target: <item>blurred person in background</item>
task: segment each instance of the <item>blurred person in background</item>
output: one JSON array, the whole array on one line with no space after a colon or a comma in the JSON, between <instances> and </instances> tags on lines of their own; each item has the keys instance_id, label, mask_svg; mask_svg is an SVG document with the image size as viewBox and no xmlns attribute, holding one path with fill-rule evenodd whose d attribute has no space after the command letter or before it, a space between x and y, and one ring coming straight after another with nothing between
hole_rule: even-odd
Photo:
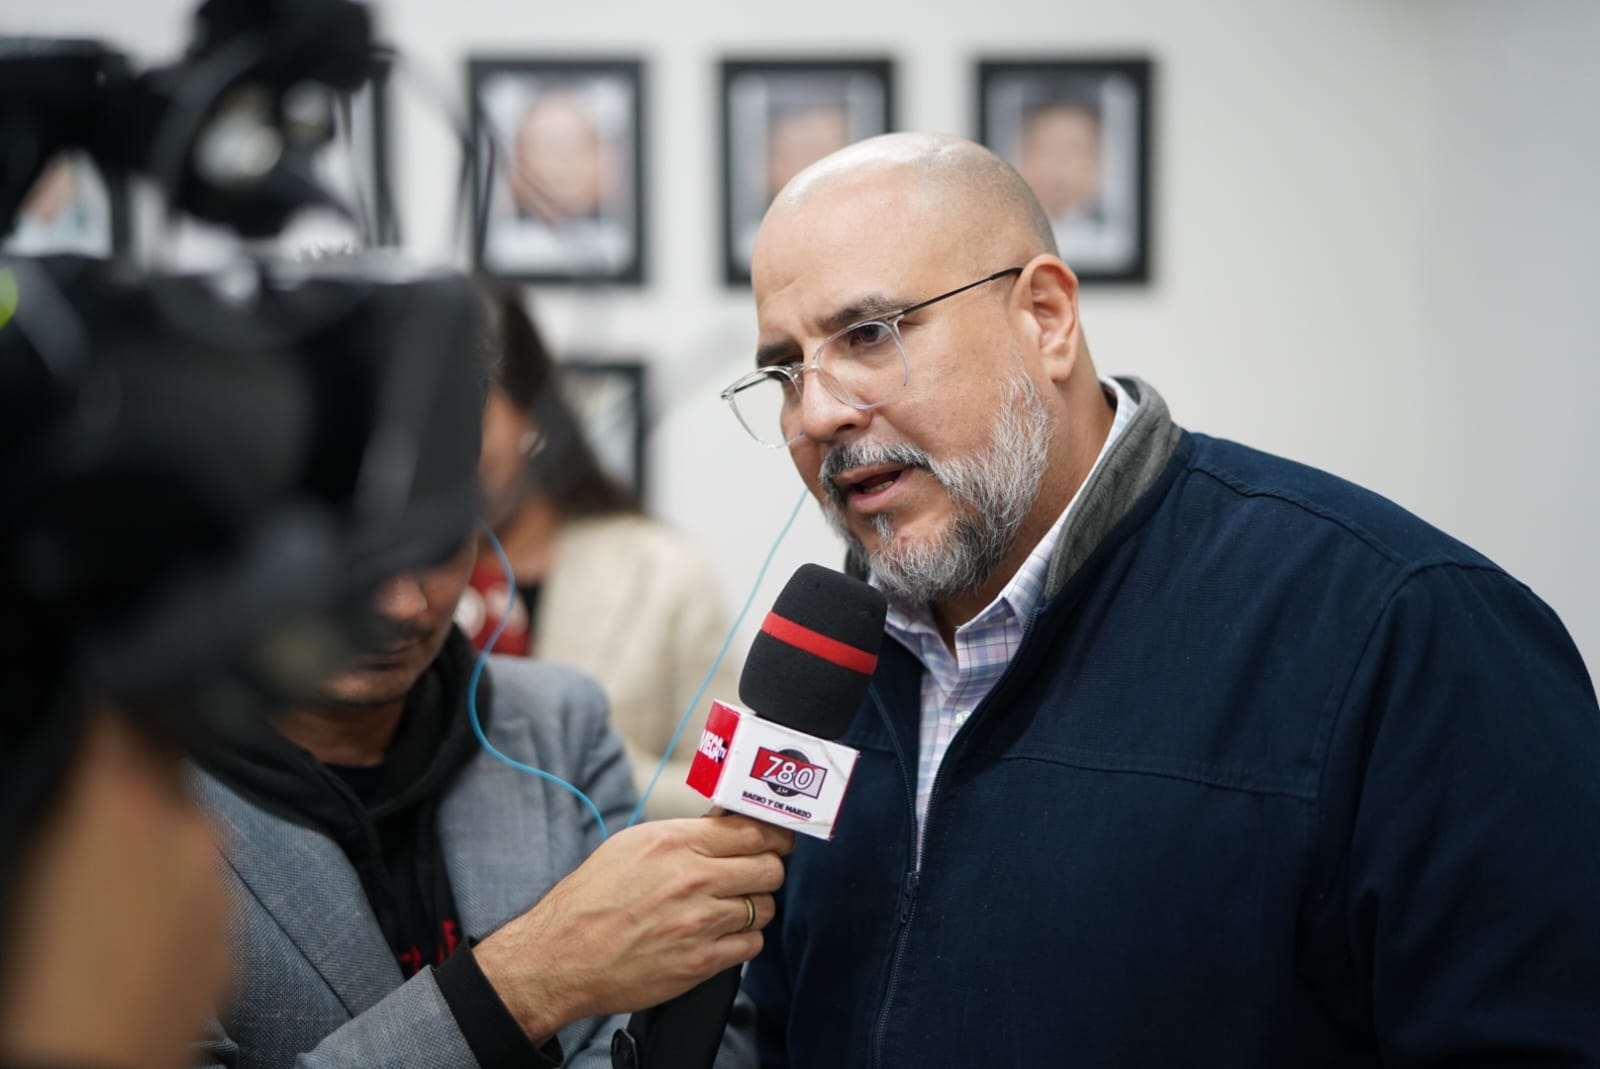
<instances>
[{"instance_id":1,"label":"blurred person in background","mask_svg":"<svg viewBox=\"0 0 1600 1069\"><path fill-rule=\"evenodd\" d=\"M184 787L180 757L116 712L101 708L85 720L66 774L31 827L6 827L6 854L0 858L0 930L7 949L0 975L0 1066L34 1069L177 1069L227 989L228 965L225 898L218 878L213 830ZM7 818L17 817L12 777L36 777L41 769L16 767L16 759L39 760L14 729L6 729L0 764L5 776ZM51 715L34 706L25 715Z\"/></svg>"},{"instance_id":2,"label":"blurred person in background","mask_svg":"<svg viewBox=\"0 0 1600 1069\"><path fill-rule=\"evenodd\" d=\"M497 328L485 334L498 345L486 358L490 380L480 467L489 520L511 563L517 590L509 597L503 565L491 547L483 545L457 620L478 645L485 642L510 605L511 618L495 650L574 667L598 681L610 702L612 723L623 737L637 788L642 791L654 776L674 730L726 637L728 624L717 581L705 557L684 536L642 513L631 494L602 468L577 416L560 392L555 364L515 291L485 282ZM707 801L684 784L698 735L687 729L646 803L650 817L699 815L707 811ZM737 693L738 657L729 655L704 693L726 698Z\"/></svg>"}]
</instances>

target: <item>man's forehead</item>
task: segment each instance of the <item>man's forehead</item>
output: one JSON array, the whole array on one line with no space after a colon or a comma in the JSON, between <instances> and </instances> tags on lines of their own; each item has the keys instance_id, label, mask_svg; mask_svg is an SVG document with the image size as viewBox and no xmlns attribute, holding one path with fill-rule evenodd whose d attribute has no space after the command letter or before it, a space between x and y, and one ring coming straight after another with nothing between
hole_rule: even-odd
<instances>
[{"instance_id":1,"label":"man's forehead","mask_svg":"<svg viewBox=\"0 0 1600 1069\"><path fill-rule=\"evenodd\" d=\"M903 267L886 266L880 270L864 264L826 268L802 278L765 300L758 300L758 320L779 329L790 329L790 321L807 330L834 331L861 319L893 312L915 300L907 295L915 290L904 280L909 276Z\"/></svg>"},{"instance_id":2,"label":"man's forehead","mask_svg":"<svg viewBox=\"0 0 1600 1069\"><path fill-rule=\"evenodd\" d=\"M755 277L756 310L762 345L798 336L822 336L861 320L895 311L915 300L916 276L926 258L902 248L899 255L887 255L882 247L824 250L813 244L794 253L792 260L778 260L769 270Z\"/></svg>"},{"instance_id":3,"label":"man's forehead","mask_svg":"<svg viewBox=\"0 0 1600 1069\"><path fill-rule=\"evenodd\" d=\"M904 294L900 291L925 264L937 258L941 229L926 222L924 205L882 183L858 182L818 191L800 201L774 209L758 236L751 274L759 319L765 331L768 319L804 317L809 325L836 319L851 308L868 315L891 309Z\"/></svg>"}]
</instances>

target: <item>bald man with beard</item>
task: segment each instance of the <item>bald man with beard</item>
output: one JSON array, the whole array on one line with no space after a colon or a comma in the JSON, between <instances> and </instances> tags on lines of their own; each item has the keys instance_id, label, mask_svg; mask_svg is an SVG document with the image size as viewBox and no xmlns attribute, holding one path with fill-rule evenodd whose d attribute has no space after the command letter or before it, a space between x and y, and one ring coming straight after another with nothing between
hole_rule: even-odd
<instances>
[{"instance_id":1,"label":"bald man with beard","mask_svg":"<svg viewBox=\"0 0 1600 1069\"><path fill-rule=\"evenodd\" d=\"M796 846L764 950L747 972L767 1067L1600 1065L1600 710L1582 660L1553 611L1488 559L1378 496L1319 471L1179 427L1149 383L1097 372L1079 315L1077 281L1027 184L988 150L956 138L899 133L857 144L819 162L785 187L762 225L752 269L759 324L758 367L724 392L752 436L781 447L890 605L885 654L845 742L861 751L836 839Z\"/></svg>"}]
</instances>

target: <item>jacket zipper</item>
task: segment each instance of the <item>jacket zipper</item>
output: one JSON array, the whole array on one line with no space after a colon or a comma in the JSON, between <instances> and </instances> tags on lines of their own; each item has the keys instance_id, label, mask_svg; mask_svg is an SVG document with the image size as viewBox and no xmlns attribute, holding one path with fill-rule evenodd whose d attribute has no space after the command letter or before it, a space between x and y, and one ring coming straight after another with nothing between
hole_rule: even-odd
<instances>
[{"instance_id":1,"label":"jacket zipper","mask_svg":"<svg viewBox=\"0 0 1600 1069\"><path fill-rule=\"evenodd\" d=\"M917 886L920 877L918 832L915 808L915 783L907 771L908 767L898 737L889 721L887 712L874 689L871 695L886 725L900 764L911 826L910 854L913 866L902 878L900 893L899 922L891 965L880 1006L880 1011L869 1054L869 1068L874 1069L882 1064L882 1050L902 960L906 951L906 939L910 920L914 912Z\"/></svg>"},{"instance_id":2,"label":"jacket zipper","mask_svg":"<svg viewBox=\"0 0 1600 1069\"><path fill-rule=\"evenodd\" d=\"M870 1064L875 1067L882 1065L882 1052L902 960L906 949L906 936L910 919L914 910L917 884L920 874L914 870L907 873L902 881L899 931L896 937L896 948L874 1038Z\"/></svg>"},{"instance_id":3,"label":"jacket zipper","mask_svg":"<svg viewBox=\"0 0 1600 1069\"><path fill-rule=\"evenodd\" d=\"M906 947L909 924L914 912L920 875L920 853L934 810L950 755L949 749L936 772L930 791L927 813L920 829L916 821L914 783L906 772L905 756L888 714L874 688L870 694L888 730L901 765L911 819L912 852L913 866L903 877L900 895L899 923L892 962L869 1055L869 1069L878 1069L882 1064L882 1051L900 970ZM1011 676L1012 669L1022 658L1043 609L1042 601L1029 615L1020 641L1010 663L990 691L974 708L969 720L958 729L957 736L971 728Z\"/></svg>"}]
</instances>

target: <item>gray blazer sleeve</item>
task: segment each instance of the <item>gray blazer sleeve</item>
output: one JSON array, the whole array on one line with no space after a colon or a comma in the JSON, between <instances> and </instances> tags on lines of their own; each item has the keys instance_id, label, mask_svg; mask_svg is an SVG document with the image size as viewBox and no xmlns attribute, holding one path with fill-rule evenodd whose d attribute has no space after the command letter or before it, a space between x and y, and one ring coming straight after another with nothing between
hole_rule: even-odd
<instances>
[{"instance_id":1,"label":"gray blazer sleeve","mask_svg":"<svg viewBox=\"0 0 1600 1069\"><path fill-rule=\"evenodd\" d=\"M312 1050L294 1056L293 1064L304 1069L333 1069L337 1067L381 1069L410 1069L419 1065L435 1069L478 1069L478 1065L433 979L431 970L424 970L377 1003L323 1038ZM259 1062L260 1058L246 1058L220 1025L214 1025L191 1064L209 1069L229 1069Z\"/></svg>"},{"instance_id":2,"label":"gray blazer sleeve","mask_svg":"<svg viewBox=\"0 0 1600 1069\"><path fill-rule=\"evenodd\" d=\"M426 1066L435 1069L476 1069L477 1063L433 979L432 969L424 969L375 1005L329 1035L311 1051L297 1057L294 1064L301 1069L333 1069L339 1067L386 1069Z\"/></svg>"}]
</instances>

